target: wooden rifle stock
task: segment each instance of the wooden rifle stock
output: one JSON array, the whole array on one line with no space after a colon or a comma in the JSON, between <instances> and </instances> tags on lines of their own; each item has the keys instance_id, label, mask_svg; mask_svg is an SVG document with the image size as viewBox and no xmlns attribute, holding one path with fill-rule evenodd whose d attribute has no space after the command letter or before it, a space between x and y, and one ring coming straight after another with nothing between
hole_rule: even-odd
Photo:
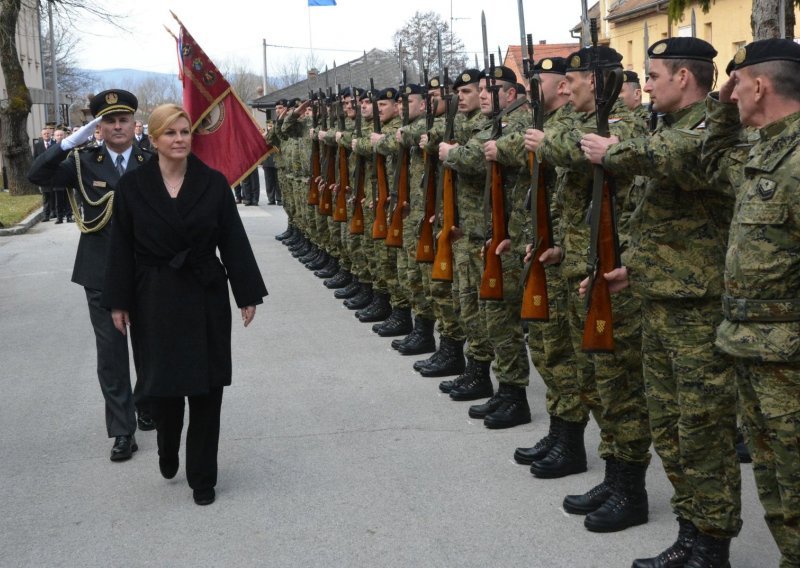
<instances>
[{"instance_id":1,"label":"wooden rifle stock","mask_svg":"<svg viewBox=\"0 0 800 568\"><path fill-rule=\"evenodd\" d=\"M436 242L436 249L431 280L453 282L453 260L452 227L457 225L456 212L456 197L454 171L444 166L441 170L442 200L442 226Z\"/></svg>"},{"instance_id":2,"label":"wooden rifle stock","mask_svg":"<svg viewBox=\"0 0 800 568\"><path fill-rule=\"evenodd\" d=\"M372 229L372 239L379 240L387 238L387 221L386 210L389 198L388 185L385 156L377 152L375 154L375 172L377 183L377 197L375 202L374 215L375 218Z\"/></svg>"},{"instance_id":3,"label":"wooden rifle stock","mask_svg":"<svg viewBox=\"0 0 800 568\"><path fill-rule=\"evenodd\" d=\"M404 204L409 202L409 170L410 154L409 149L401 145L399 152L399 160L397 165L396 186L396 202L390 216L390 221L385 243L387 247L400 248L403 246L403 213L405 208Z\"/></svg>"},{"instance_id":4,"label":"wooden rifle stock","mask_svg":"<svg viewBox=\"0 0 800 568\"><path fill-rule=\"evenodd\" d=\"M333 215L334 222L347 222L347 192L350 188L348 161L348 154L346 148L339 146L338 151L338 160L339 180L338 187Z\"/></svg>"},{"instance_id":5,"label":"wooden rifle stock","mask_svg":"<svg viewBox=\"0 0 800 568\"><path fill-rule=\"evenodd\" d=\"M437 160L435 155L430 156L424 151L424 162L426 167L425 178L425 204L423 217L421 221L419 232L415 259L417 262L430 263L434 262L434 237L433 224L431 221L435 214L436 185L437 169Z\"/></svg>"},{"instance_id":6,"label":"wooden rifle stock","mask_svg":"<svg viewBox=\"0 0 800 568\"><path fill-rule=\"evenodd\" d=\"M311 176L309 180L309 184L307 201L307 205L318 206L320 202L320 197L318 187L318 178L320 177L321 173L320 150L319 141L315 139L312 140L311 159Z\"/></svg>"},{"instance_id":7,"label":"wooden rifle stock","mask_svg":"<svg viewBox=\"0 0 800 568\"><path fill-rule=\"evenodd\" d=\"M546 250L553 247L552 229L544 170L540 163L536 163L537 157L533 152L529 152L529 162L532 175L531 214L535 216L536 232L533 236L532 256L528 264L524 283L521 313L521 320L526 321L549 321L549 302L545 268L539 258Z\"/></svg>"},{"instance_id":8,"label":"wooden rifle stock","mask_svg":"<svg viewBox=\"0 0 800 568\"><path fill-rule=\"evenodd\" d=\"M494 160L491 164L490 177L491 218L492 228L490 241L484 252L484 269L479 290L479 298L483 300L503 300L503 274L502 261L496 250L506 237L505 197L503 190L503 183L502 166Z\"/></svg>"},{"instance_id":9,"label":"wooden rifle stock","mask_svg":"<svg viewBox=\"0 0 800 568\"><path fill-rule=\"evenodd\" d=\"M323 186L323 190L320 197L320 214L327 216L332 216L333 202L332 195L334 186L336 182L335 178L336 170L336 148L332 146L326 149L327 156L326 167L326 173Z\"/></svg>"},{"instance_id":10,"label":"wooden rifle stock","mask_svg":"<svg viewBox=\"0 0 800 568\"><path fill-rule=\"evenodd\" d=\"M350 222L350 234L357 235L364 234L364 218L363 201L365 198L365 177L364 158L360 156L356 156L356 164L353 177L355 184L355 192L353 210Z\"/></svg>"}]
</instances>

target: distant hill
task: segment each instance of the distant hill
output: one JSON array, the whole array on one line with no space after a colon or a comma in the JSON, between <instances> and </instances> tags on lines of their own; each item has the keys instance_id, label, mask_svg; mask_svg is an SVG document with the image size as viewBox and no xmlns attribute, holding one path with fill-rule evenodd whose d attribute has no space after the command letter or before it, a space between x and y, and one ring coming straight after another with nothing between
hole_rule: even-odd
<instances>
[{"instance_id":1,"label":"distant hill","mask_svg":"<svg viewBox=\"0 0 800 568\"><path fill-rule=\"evenodd\" d=\"M179 83L177 72L173 73L163 73L130 69L107 69L105 70L84 70L94 77L94 81L89 90L97 92L110 88L120 88L132 90L144 81L148 79L155 79L160 80L169 79L174 80L179 87Z\"/></svg>"}]
</instances>

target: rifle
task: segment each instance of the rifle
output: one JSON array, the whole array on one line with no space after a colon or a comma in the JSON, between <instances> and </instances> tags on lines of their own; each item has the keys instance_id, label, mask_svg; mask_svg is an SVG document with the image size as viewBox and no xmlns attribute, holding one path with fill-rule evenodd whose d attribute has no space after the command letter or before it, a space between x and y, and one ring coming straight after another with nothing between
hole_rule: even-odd
<instances>
[{"instance_id":1,"label":"rifle","mask_svg":"<svg viewBox=\"0 0 800 568\"><path fill-rule=\"evenodd\" d=\"M348 152L346 148L338 143L338 160L339 182L337 187L335 208L333 214L333 220L336 222L347 222L347 191L350 189L349 184ZM344 133L345 127L344 97L339 86L338 109L338 131Z\"/></svg>"},{"instance_id":2,"label":"rifle","mask_svg":"<svg viewBox=\"0 0 800 568\"><path fill-rule=\"evenodd\" d=\"M491 235L488 244L484 250L484 269L479 290L479 298L483 300L503 300L503 272L501 256L495 252L503 241L509 238L507 227L508 221L506 213L502 165L496 161L491 161L487 177L486 192L489 196L489 204L491 208ZM500 116L499 91L495 76L495 65L494 54L490 54L490 63L486 77L486 88L491 91L492 103L492 119L494 123L491 136L491 140L497 140L502 134L502 121Z\"/></svg>"},{"instance_id":3,"label":"rifle","mask_svg":"<svg viewBox=\"0 0 800 568\"><path fill-rule=\"evenodd\" d=\"M325 151L326 156L325 165L325 177L323 186L323 190L320 197L320 214L327 216L332 216L333 201L332 196L333 188L336 182L336 146L326 146ZM325 125L326 129L334 127L336 115L336 106L331 104L331 112L330 123ZM331 88L329 86L328 91L328 101L331 101L333 97Z\"/></svg>"},{"instance_id":4,"label":"rifle","mask_svg":"<svg viewBox=\"0 0 800 568\"><path fill-rule=\"evenodd\" d=\"M458 214L456 198L455 177L455 172L443 164L439 164L436 206L442 203L442 210L440 230L437 238L434 262L432 269L432 280L453 282L453 262L452 227L458 226ZM458 105L458 95L446 93L448 86L448 69L444 67L444 81L441 89L445 96L446 114L445 130L443 138L449 144L455 143L454 130L454 123Z\"/></svg>"},{"instance_id":5,"label":"rifle","mask_svg":"<svg viewBox=\"0 0 800 568\"><path fill-rule=\"evenodd\" d=\"M431 221L435 214L436 184L438 164L438 156L434 153L428 154L427 150L422 152L425 166L422 182L422 186L425 190L425 200L423 217L420 222L415 260L419 262L430 263L434 262L434 240L433 225ZM425 99L426 103L426 129L429 133L433 127L438 101L432 105L432 99L427 89L428 81L428 70L423 67L423 81L426 87Z\"/></svg>"},{"instance_id":6,"label":"rifle","mask_svg":"<svg viewBox=\"0 0 800 568\"><path fill-rule=\"evenodd\" d=\"M618 236L616 229L615 208L615 198L613 180L605 171L601 165L594 165L592 199L590 214L590 223L591 227L588 260L589 284L586 303L587 314L582 341L582 350L591 353L612 353L614 349L612 304L609 286L603 275L621 266ZM597 44L597 19L591 19L590 30L592 41L592 61L594 69L597 133L602 136L609 137L609 115L618 96L624 79L622 70L618 69L611 70L605 82L599 59Z\"/></svg>"},{"instance_id":7,"label":"rifle","mask_svg":"<svg viewBox=\"0 0 800 568\"><path fill-rule=\"evenodd\" d=\"M321 174L320 149L318 137L313 137L311 144L311 175L309 181L307 204L313 206L319 205L319 200L318 179ZM319 125L319 114L317 98L314 92L310 92L309 96L312 101L312 126L315 131Z\"/></svg>"},{"instance_id":8,"label":"rifle","mask_svg":"<svg viewBox=\"0 0 800 568\"><path fill-rule=\"evenodd\" d=\"M353 208L350 225L350 234L364 234L364 214L362 201L365 199L365 178L364 157L356 153L356 160L353 177L355 181L355 192ZM351 91L353 98L356 113L354 131L354 138L362 138L362 117L359 103L356 99L356 91L351 87Z\"/></svg>"},{"instance_id":9,"label":"rifle","mask_svg":"<svg viewBox=\"0 0 800 568\"><path fill-rule=\"evenodd\" d=\"M387 176L385 156L376 151L374 153L374 168L376 177L377 191L373 202L375 218L372 229L372 237L376 240L385 239L387 235L386 208L388 204L388 180ZM371 91L370 95L373 108L373 122L374 132L381 134L381 125L377 99L373 79L370 77L370 85Z\"/></svg>"},{"instance_id":10,"label":"rifle","mask_svg":"<svg viewBox=\"0 0 800 568\"><path fill-rule=\"evenodd\" d=\"M545 179L545 168L540 158L533 152L528 152L529 168L531 172L531 183L528 194L531 216L532 256L525 269L521 314L521 319L525 321L549 321L549 303L545 267L539 259L542 253L553 246L552 220L550 215L549 200ZM530 85L530 97L529 102L532 112L532 125L534 129L544 131L544 103L538 79L533 71L534 61L532 35L528 34L527 39L528 52L527 67L527 75Z\"/></svg>"},{"instance_id":11,"label":"rifle","mask_svg":"<svg viewBox=\"0 0 800 568\"><path fill-rule=\"evenodd\" d=\"M410 154L409 148L400 143L397 149L395 179L395 202L390 217L389 228L385 242L387 247L399 248L403 246L403 221L405 206L410 200L409 176ZM402 126L407 127L410 121L409 116L409 105L406 81L406 72L403 68L401 89L402 97Z\"/></svg>"}]
</instances>

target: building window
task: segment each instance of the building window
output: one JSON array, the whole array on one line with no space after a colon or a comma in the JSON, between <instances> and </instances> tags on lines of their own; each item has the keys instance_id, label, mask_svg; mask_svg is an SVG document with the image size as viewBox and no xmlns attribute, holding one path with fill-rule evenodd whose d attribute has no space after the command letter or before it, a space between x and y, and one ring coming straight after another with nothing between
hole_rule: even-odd
<instances>
[{"instance_id":1,"label":"building window","mask_svg":"<svg viewBox=\"0 0 800 568\"><path fill-rule=\"evenodd\" d=\"M677 37L692 37L692 30L690 25L688 26L681 26L678 28L678 32Z\"/></svg>"},{"instance_id":2,"label":"building window","mask_svg":"<svg viewBox=\"0 0 800 568\"><path fill-rule=\"evenodd\" d=\"M704 35L703 39L709 43L712 43L712 23L709 22L704 24Z\"/></svg>"}]
</instances>

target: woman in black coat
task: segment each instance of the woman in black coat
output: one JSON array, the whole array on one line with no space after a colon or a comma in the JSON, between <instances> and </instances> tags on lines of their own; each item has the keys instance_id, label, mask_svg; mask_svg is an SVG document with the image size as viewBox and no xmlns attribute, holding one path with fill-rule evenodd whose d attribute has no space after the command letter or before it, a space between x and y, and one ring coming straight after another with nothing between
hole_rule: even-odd
<instances>
[{"instance_id":1,"label":"woman in black coat","mask_svg":"<svg viewBox=\"0 0 800 568\"><path fill-rule=\"evenodd\" d=\"M167 479L176 475L184 409L184 397L188 397L190 410L186 455L186 476L197 504L211 504L215 497L220 414L223 387L231 384L231 316L228 281L246 327L254 319L256 307L268 295L226 179L191 154L191 129L188 114L177 105L163 105L154 110L149 120L151 144L158 156L122 177L114 197L114 216L102 304L111 309L115 326L123 335L130 326L135 365L143 396L151 398L157 427L160 472Z\"/></svg>"}]
</instances>

